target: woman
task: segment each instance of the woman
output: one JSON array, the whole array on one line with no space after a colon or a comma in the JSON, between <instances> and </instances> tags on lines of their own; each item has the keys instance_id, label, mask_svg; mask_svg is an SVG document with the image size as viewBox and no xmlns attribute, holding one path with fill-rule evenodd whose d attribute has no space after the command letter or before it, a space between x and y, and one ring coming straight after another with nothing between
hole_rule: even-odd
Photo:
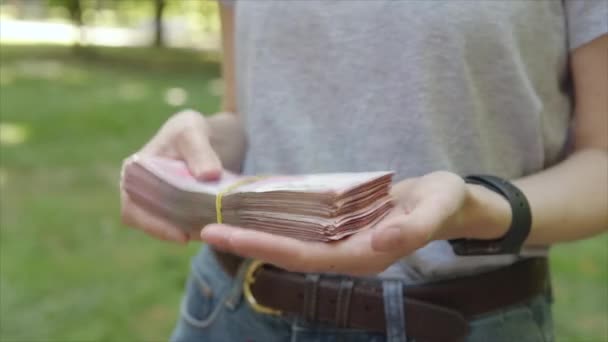
<instances>
[{"instance_id":1,"label":"woman","mask_svg":"<svg viewBox=\"0 0 608 342\"><path fill-rule=\"evenodd\" d=\"M180 112L171 118L139 153L161 155L185 160L193 174L203 180L216 179L224 168L249 174L395 170L395 211L373 228L334 244L305 242L224 225L208 225L200 235L208 245L194 260L180 319L172 341L390 340L553 341L546 257L548 245L595 236L608 228L608 102L607 7L604 1L376 1L241 1L221 4L225 88L222 112L206 118L193 111ZM184 243L193 237L136 205L123 193L123 221L161 239ZM234 254L279 266L271 267L236 258Z\"/></svg>"}]
</instances>

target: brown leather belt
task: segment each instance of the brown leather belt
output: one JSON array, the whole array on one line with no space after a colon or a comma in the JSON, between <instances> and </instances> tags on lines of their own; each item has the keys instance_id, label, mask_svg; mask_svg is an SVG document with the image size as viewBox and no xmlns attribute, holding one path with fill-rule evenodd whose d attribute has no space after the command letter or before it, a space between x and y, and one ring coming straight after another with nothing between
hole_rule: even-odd
<instances>
[{"instance_id":1,"label":"brown leather belt","mask_svg":"<svg viewBox=\"0 0 608 342\"><path fill-rule=\"evenodd\" d=\"M469 330L468 321L476 316L528 301L537 295L544 293L548 290L548 264L546 258L529 258L500 269L477 275L420 285L404 286L404 308L408 336L421 341L459 341L465 338ZM342 288L344 277L329 276L320 278L315 286L315 293L311 315L309 296L311 284L304 274L288 272L265 264L252 270L250 276L255 277L247 287L257 305L279 311L284 315L304 315L316 322L327 323L339 327L378 332L385 332L386 327L382 284L378 279L354 278L346 297ZM234 255L214 251L218 260L228 274L234 276L238 270L242 260Z\"/></svg>"}]
</instances>

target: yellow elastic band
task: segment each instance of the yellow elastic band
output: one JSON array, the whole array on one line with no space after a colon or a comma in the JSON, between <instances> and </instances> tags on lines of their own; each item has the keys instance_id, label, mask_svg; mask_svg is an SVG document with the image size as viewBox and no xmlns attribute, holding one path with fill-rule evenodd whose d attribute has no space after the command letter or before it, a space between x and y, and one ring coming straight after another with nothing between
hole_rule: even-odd
<instances>
[{"instance_id":1,"label":"yellow elastic band","mask_svg":"<svg viewBox=\"0 0 608 342\"><path fill-rule=\"evenodd\" d=\"M218 224L223 223L222 210L222 199L224 195L241 186L252 183L265 178L261 176L253 176L251 177L247 177L236 182L218 192L216 196L216 220Z\"/></svg>"}]
</instances>

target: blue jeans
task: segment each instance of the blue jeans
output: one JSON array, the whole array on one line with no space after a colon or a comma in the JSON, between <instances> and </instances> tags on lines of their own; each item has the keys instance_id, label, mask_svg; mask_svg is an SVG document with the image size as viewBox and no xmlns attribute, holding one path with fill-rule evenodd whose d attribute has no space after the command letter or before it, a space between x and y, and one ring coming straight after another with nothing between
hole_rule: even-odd
<instances>
[{"instance_id":1,"label":"blue jeans","mask_svg":"<svg viewBox=\"0 0 608 342\"><path fill-rule=\"evenodd\" d=\"M389 324L389 329L393 331L389 335L350 329L339 329L334 327L307 323L297 318L286 318L257 313L253 311L242 295L243 267L237 277L233 278L224 272L209 248L204 247L192 261L192 271L186 285L186 292L181 307L181 314L176 327L171 337L171 342L228 341L258 342L277 341L385 341L406 340L404 336L408 328L401 324L399 309L386 313L388 317L393 317L394 324ZM510 307L477 317L470 323L470 335L466 338L466 342L513 342L548 342L553 341L553 331L550 301L547 295L540 295L526 303ZM396 287L388 281L383 289L392 296L400 296L402 291L395 291ZM384 298L387 305L393 298Z\"/></svg>"}]
</instances>

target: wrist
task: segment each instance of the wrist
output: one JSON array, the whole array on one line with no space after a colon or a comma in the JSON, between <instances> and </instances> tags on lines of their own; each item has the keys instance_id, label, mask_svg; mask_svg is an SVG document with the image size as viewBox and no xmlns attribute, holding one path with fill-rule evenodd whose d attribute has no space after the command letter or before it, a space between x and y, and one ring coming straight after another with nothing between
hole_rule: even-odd
<instances>
[{"instance_id":1,"label":"wrist","mask_svg":"<svg viewBox=\"0 0 608 342\"><path fill-rule=\"evenodd\" d=\"M500 238L506 234L511 224L512 214L509 202L501 195L482 186L473 184L466 184L466 193L464 203L462 209L455 217L449 228L451 236L447 239L463 238L470 239L492 240Z\"/></svg>"}]
</instances>

